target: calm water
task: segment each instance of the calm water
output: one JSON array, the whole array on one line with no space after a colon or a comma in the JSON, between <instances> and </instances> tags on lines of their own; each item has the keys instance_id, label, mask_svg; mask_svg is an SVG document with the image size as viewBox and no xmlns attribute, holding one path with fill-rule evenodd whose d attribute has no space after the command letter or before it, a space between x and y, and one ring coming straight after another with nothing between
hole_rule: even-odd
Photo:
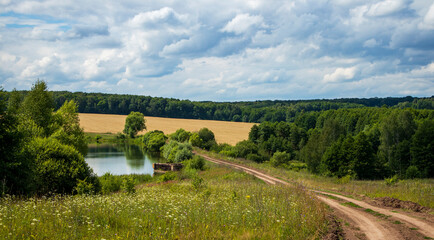
<instances>
[{"instance_id":1,"label":"calm water","mask_svg":"<svg viewBox=\"0 0 434 240\"><path fill-rule=\"evenodd\" d=\"M99 177L108 172L115 175L130 174L153 174L152 163L159 161L159 157L145 152L140 146L131 144L90 144L88 147L88 153L84 159Z\"/></svg>"}]
</instances>

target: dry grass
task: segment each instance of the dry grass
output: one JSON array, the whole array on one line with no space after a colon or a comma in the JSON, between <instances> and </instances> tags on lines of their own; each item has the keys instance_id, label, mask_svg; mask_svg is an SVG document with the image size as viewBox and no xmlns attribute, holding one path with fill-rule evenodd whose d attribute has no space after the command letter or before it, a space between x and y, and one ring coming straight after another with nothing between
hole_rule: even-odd
<instances>
[{"instance_id":1,"label":"dry grass","mask_svg":"<svg viewBox=\"0 0 434 240\"><path fill-rule=\"evenodd\" d=\"M233 145L240 141L247 139L251 128L254 124L252 123L229 122L225 121L198 120L186 119L163 118L157 117L145 117L146 121L147 131L157 130L161 130L166 134L174 133L177 129L182 128L188 131L197 131L200 129L205 127L214 132L218 143L227 143ZM85 132L96 133L115 133L122 132L125 123L126 115L96 114L91 114L79 113L80 123ZM144 131L139 134L145 133L146 131Z\"/></svg>"}]
</instances>

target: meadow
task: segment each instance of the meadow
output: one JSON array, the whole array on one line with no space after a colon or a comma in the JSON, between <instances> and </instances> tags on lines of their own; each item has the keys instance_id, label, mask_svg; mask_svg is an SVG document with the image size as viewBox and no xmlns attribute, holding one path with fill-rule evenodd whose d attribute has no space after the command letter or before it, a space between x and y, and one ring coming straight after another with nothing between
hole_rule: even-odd
<instances>
[{"instance_id":1,"label":"meadow","mask_svg":"<svg viewBox=\"0 0 434 240\"><path fill-rule=\"evenodd\" d=\"M248 135L253 124L254 123L235 122L204 120L182 119L171 118L149 117L145 116L146 122L147 130L141 132L138 134L145 134L147 131L160 130L167 134L174 133L177 129L182 128L190 132L199 131L200 129L205 127L214 132L217 143L226 143L234 145L240 141L248 139ZM92 114L80 113L79 116L80 120L80 124L86 133L117 133L123 131L125 123L126 115L98 114Z\"/></svg>"},{"instance_id":2,"label":"meadow","mask_svg":"<svg viewBox=\"0 0 434 240\"><path fill-rule=\"evenodd\" d=\"M272 166L268 163L258 163L243 159L236 159L218 154L197 149L195 150L222 159L238 163L258 169L264 172L288 181L289 182L297 183L308 188L339 193L355 197L361 197L366 196L371 198L384 197L390 197L406 201L411 201L430 208L434 208L434 179L413 179L397 180L396 182L390 183L384 180L356 180L344 177L344 178L329 177L311 174L305 170L295 171L282 168L277 168Z\"/></svg>"},{"instance_id":3,"label":"meadow","mask_svg":"<svg viewBox=\"0 0 434 240\"><path fill-rule=\"evenodd\" d=\"M102 195L75 195L35 198L21 200L8 197L0 199L0 239L7 239L174 239L318 239L327 231L327 208L312 195L296 187L270 186L252 176L226 168L207 163L208 169L194 178L164 182L157 181L162 177L153 177L150 182L138 186L135 194L117 193Z\"/></svg>"}]
</instances>

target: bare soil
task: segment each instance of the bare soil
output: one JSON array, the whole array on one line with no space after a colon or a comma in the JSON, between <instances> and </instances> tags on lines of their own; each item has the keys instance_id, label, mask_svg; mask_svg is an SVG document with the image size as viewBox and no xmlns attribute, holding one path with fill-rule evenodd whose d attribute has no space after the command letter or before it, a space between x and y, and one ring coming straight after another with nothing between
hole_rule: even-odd
<instances>
[{"instance_id":1,"label":"bare soil","mask_svg":"<svg viewBox=\"0 0 434 240\"><path fill-rule=\"evenodd\" d=\"M312 191L319 194L318 199L322 201L333 209L335 215L345 223L340 225L343 230L345 235L333 234L333 226L330 234L325 235L326 239L359 239L421 239L434 238L434 231L433 216L427 214L425 218L420 218L405 212L396 212L387 207L375 206L364 201L349 198L341 195L318 191ZM195 153L200 155L209 161L219 164L227 165L253 175L269 184L279 184L290 185L290 183L274 177L252 168L218 159L212 158L203 154ZM360 207L352 207L341 204L343 201L352 203ZM332 199L323 195L328 195L334 197Z\"/></svg>"},{"instance_id":2,"label":"bare soil","mask_svg":"<svg viewBox=\"0 0 434 240\"><path fill-rule=\"evenodd\" d=\"M388 197L382 197L378 198L375 198L374 202L379 206L389 207L394 208L406 209L411 210L415 212L428 212L430 209L413 202L409 201L405 201L394 198Z\"/></svg>"}]
</instances>

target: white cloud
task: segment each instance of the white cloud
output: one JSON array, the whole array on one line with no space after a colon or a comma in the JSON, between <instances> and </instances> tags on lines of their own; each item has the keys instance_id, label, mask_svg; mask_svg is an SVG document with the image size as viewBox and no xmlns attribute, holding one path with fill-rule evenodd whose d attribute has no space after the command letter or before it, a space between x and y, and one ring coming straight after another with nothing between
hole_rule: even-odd
<instances>
[{"instance_id":1,"label":"white cloud","mask_svg":"<svg viewBox=\"0 0 434 240\"><path fill-rule=\"evenodd\" d=\"M420 25L421 28L425 29L434 30L434 2L429 8L429 9L425 16L424 17L423 21Z\"/></svg>"},{"instance_id":2,"label":"white cloud","mask_svg":"<svg viewBox=\"0 0 434 240\"><path fill-rule=\"evenodd\" d=\"M432 94L432 71L434 59L433 28L434 4L428 1L386 0L382 1L368 0L296 0L289 2L281 0L273 1L254 0L248 1L186 1L182 2L148 1L57 1L51 0L31 1L23 0L9 1L2 0L0 12L0 84L7 89L28 89L37 78L46 79L51 89L60 90L87 91L141 94L199 100L240 100L345 97L394 96L405 93L400 89L405 87L415 95Z\"/></svg>"},{"instance_id":3,"label":"white cloud","mask_svg":"<svg viewBox=\"0 0 434 240\"><path fill-rule=\"evenodd\" d=\"M368 16L376 17L389 15L401 10L405 7L405 2L402 0L385 0L380 2L370 5L366 13L367 17Z\"/></svg>"},{"instance_id":4,"label":"white cloud","mask_svg":"<svg viewBox=\"0 0 434 240\"><path fill-rule=\"evenodd\" d=\"M229 22L226 25L222 30L222 31L231 32L238 34L240 34L244 33L250 29L252 27L264 27L263 18L262 16L252 16L248 14L239 14Z\"/></svg>"},{"instance_id":5,"label":"white cloud","mask_svg":"<svg viewBox=\"0 0 434 240\"><path fill-rule=\"evenodd\" d=\"M353 79L356 73L356 67L352 67L348 68L337 68L333 73L324 75L323 81L326 83L333 83L342 81L347 80Z\"/></svg>"}]
</instances>

